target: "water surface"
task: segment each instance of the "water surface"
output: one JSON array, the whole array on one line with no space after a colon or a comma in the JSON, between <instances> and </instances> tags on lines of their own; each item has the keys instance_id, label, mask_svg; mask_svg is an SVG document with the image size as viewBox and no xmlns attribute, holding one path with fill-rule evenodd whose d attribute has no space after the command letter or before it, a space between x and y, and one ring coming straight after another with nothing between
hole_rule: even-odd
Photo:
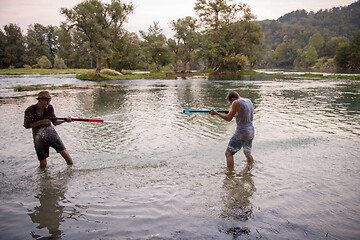
<instances>
[{"instance_id":1,"label":"water surface","mask_svg":"<svg viewBox=\"0 0 360 240\"><path fill-rule=\"evenodd\" d=\"M0 103L0 146L0 225L1 239L257 239L360 239L360 156L360 82L351 80L325 79L313 79L297 77L246 76L241 78L225 77L218 79L196 78L192 79L115 81L123 88L109 89L63 90L53 91L52 103L58 116L93 117L105 119L105 123L67 123L56 127L75 163L71 169L60 156L51 149L47 171L40 170L33 146L31 131L23 128L23 115L25 108L36 102L36 92L15 93L11 90L15 85L54 84L88 84L75 79L73 75L54 76L1 76ZM182 109L229 109L225 96L229 90L236 90L244 97L250 98L255 105L254 123L256 131L253 147L254 167L248 170L242 151L235 155L235 171L227 172L224 153L227 143L235 129L235 121L227 122L207 114L183 114Z\"/></svg>"}]
</instances>

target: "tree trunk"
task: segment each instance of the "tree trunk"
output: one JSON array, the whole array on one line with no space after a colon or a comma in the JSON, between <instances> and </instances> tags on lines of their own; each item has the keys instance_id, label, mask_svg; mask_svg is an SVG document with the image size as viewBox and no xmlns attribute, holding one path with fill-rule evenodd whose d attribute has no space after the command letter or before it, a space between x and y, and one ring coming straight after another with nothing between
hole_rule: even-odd
<instances>
[{"instance_id":1,"label":"tree trunk","mask_svg":"<svg viewBox=\"0 0 360 240\"><path fill-rule=\"evenodd\" d=\"M107 58L106 61L106 66L108 69L112 69L112 66L109 58Z\"/></svg>"},{"instance_id":2,"label":"tree trunk","mask_svg":"<svg viewBox=\"0 0 360 240\"><path fill-rule=\"evenodd\" d=\"M186 60L185 60L183 66L183 72L187 72L186 71L187 64L191 61L189 60L190 61Z\"/></svg>"},{"instance_id":3,"label":"tree trunk","mask_svg":"<svg viewBox=\"0 0 360 240\"><path fill-rule=\"evenodd\" d=\"M153 62L157 71L160 71L159 65L156 59L153 57Z\"/></svg>"},{"instance_id":4,"label":"tree trunk","mask_svg":"<svg viewBox=\"0 0 360 240\"><path fill-rule=\"evenodd\" d=\"M101 69L101 56L99 53L97 56L97 62L96 73L100 73Z\"/></svg>"},{"instance_id":5,"label":"tree trunk","mask_svg":"<svg viewBox=\"0 0 360 240\"><path fill-rule=\"evenodd\" d=\"M174 55L174 71L177 72L178 72L178 67L177 63L178 55L176 52Z\"/></svg>"}]
</instances>

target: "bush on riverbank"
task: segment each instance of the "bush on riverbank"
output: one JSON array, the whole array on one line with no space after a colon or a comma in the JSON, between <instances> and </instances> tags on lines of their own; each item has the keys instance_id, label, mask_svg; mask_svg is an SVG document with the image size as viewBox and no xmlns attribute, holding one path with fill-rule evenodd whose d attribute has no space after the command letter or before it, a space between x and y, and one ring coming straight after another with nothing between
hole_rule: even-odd
<instances>
[{"instance_id":1,"label":"bush on riverbank","mask_svg":"<svg viewBox=\"0 0 360 240\"><path fill-rule=\"evenodd\" d=\"M139 73L135 73L129 72L126 74L122 75L112 74L111 72L105 71L106 72L97 73L93 72L89 72L81 74L77 74L76 78L82 80L91 80L95 81L112 80L122 80L141 79L174 79L178 75L173 72L161 72Z\"/></svg>"}]
</instances>

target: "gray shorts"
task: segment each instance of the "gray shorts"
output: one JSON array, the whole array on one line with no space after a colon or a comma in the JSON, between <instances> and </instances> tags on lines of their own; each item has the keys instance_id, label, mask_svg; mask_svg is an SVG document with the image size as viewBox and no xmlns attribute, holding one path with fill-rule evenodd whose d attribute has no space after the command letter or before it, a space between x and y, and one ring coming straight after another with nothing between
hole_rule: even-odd
<instances>
[{"instance_id":1,"label":"gray shorts","mask_svg":"<svg viewBox=\"0 0 360 240\"><path fill-rule=\"evenodd\" d=\"M251 154L252 144L253 138L245 140L234 138L236 137L232 137L229 142L226 150L233 155L239 151L242 147L245 155L247 156Z\"/></svg>"},{"instance_id":2,"label":"gray shorts","mask_svg":"<svg viewBox=\"0 0 360 240\"><path fill-rule=\"evenodd\" d=\"M43 131L39 131L39 133L34 138L34 145L37 156L39 161L43 160L49 157L49 149L50 147L54 148L57 152L59 152L66 149L61 139L54 129L48 129L44 128Z\"/></svg>"}]
</instances>

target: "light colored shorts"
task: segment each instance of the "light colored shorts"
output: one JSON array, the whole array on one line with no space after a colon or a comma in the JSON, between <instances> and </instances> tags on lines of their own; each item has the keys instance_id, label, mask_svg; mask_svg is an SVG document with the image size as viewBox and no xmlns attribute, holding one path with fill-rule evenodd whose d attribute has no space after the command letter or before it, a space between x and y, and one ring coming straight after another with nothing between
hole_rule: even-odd
<instances>
[{"instance_id":1,"label":"light colored shorts","mask_svg":"<svg viewBox=\"0 0 360 240\"><path fill-rule=\"evenodd\" d=\"M229 142L226 150L233 155L236 153L242 148L245 155L247 156L251 154L252 144L253 138L245 140L234 138L236 137L232 137Z\"/></svg>"}]
</instances>

